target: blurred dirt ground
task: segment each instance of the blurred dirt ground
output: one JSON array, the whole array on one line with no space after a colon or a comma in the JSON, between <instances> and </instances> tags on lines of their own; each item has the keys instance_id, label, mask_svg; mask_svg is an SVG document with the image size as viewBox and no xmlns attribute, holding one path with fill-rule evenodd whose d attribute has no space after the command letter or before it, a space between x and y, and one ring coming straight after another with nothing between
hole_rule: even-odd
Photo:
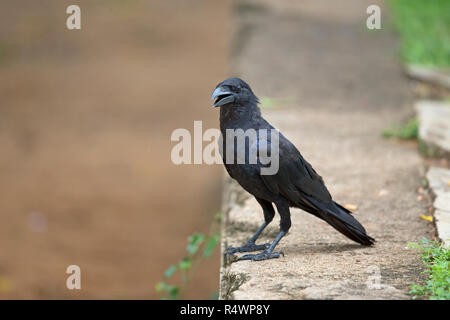
<instances>
[{"instance_id":1,"label":"blurred dirt ground","mask_svg":"<svg viewBox=\"0 0 450 320\"><path fill-rule=\"evenodd\" d=\"M0 298L139 298L157 298L154 286L166 268L184 255L187 235L197 231L206 232L219 205L221 170L219 166L174 166L170 160L170 133L177 128L192 128L194 120L204 120L204 128L217 127L217 114L210 107L209 94L213 87L225 77L229 30L228 19L230 8L229 2L200 0L144 1L76 1L81 8L82 30L70 31L65 28L66 9L73 1L31 1L1 1L0 9ZM218 275L219 261L217 252L213 259L200 269L186 298L207 298L218 289ZM65 286L67 265L80 265L82 273L82 291L68 291Z\"/></svg>"}]
</instances>

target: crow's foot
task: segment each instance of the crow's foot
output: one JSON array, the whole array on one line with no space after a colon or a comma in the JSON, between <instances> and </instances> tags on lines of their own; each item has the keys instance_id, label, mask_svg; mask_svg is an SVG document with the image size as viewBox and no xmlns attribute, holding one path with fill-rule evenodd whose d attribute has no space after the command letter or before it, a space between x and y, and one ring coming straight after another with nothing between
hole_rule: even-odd
<instances>
[{"instance_id":1,"label":"crow's foot","mask_svg":"<svg viewBox=\"0 0 450 320\"><path fill-rule=\"evenodd\" d=\"M242 253L243 252L250 252L264 250L268 248L270 244L268 243L259 245L252 243L248 243L240 247L230 247L225 250L225 254L228 256L238 252Z\"/></svg>"},{"instance_id":2,"label":"crow's foot","mask_svg":"<svg viewBox=\"0 0 450 320\"><path fill-rule=\"evenodd\" d=\"M284 257L284 253L282 251L274 252L264 252L266 251L256 254L248 254L241 257L236 260L238 261L243 260L247 260L258 261L276 258L279 258L282 254Z\"/></svg>"}]
</instances>

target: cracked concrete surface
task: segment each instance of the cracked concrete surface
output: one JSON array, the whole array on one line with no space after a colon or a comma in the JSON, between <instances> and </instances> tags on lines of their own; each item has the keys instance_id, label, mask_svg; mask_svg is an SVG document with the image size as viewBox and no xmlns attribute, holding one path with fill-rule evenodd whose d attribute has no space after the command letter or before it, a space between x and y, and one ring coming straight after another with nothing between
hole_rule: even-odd
<instances>
[{"instance_id":1,"label":"cracked concrete surface","mask_svg":"<svg viewBox=\"0 0 450 320\"><path fill-rule=\"evenodd\" d=\"M407 243L431 236L434 228L418 216L426 210L426 204L416 201L416 191L420 184L422 162L414 146L381 139L381 131L392 124L406 119L413 114L412 98L407 83L395 58L396 40L388 29L368 33L365 29L365 9L370 4L380 2L354 0L343 3L323 0L296 2L285 0L276 3L259 1L237 1L233 72L249 83L259 97L275 98L280 108L262 110L264 116L298 147L303 155L323 177L334 199L340 203L357 205L355 216L378 242L372 247L363 247L347 239L324 222L298 209L291 209L292 229L277 247L285 253L284 257L261 262L242 261L229 264L224 258L221 270L221 299L408 299L409 285L421 281L423 266L416 252L407 249ZM263 220L262 210L254 199L247 194L234 182L226 178L223 202L223 230L222 248L240 245L247 240ZM278 230L278 215L261 236L260 242L271 241Z\"/></svg>"}]
</instances>

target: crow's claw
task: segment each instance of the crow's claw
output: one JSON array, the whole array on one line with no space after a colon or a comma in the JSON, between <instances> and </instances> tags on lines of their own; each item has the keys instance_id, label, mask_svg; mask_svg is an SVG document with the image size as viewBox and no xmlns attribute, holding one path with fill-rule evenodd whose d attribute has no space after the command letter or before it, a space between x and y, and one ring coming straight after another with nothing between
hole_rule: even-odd
<instances>
[{"instance_id":1,"label":"crow's claw","mask_svg":"<svg viewBox=\"0 0 450 320\"><path fill-rule=\"evenodd\" d=\"M282 251L274 252L269 253L264 251L264 252L256 254L248 254L241 257L236 260L238 261L243 260L247 260L258 261L276 258L279 258L282 254L284 257L284 253Z\"/></svg>"},{"instance_id":2,"label":"crow's claw","mask_svg":"<svg viewBox=\"0 0 450 320\"><path fill-rule=\"evenodd\" d=\"M225 254L228 256L238 252L242 253L243 252L250 252L264 250L268 248L270 244L268 243L259 245L248 243L240 247L230 247L225 250Z\"/></svg>"}]
</instances>

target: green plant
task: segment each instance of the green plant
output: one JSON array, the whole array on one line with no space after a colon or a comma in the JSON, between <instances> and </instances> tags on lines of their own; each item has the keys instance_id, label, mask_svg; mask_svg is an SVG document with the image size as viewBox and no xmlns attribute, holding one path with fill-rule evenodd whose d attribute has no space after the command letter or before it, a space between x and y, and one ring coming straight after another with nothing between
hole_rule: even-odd
<instances>
[{"instance_id":1,"label":"green plant","mask_svg":"<svg viewBox=\"0 0 450 320\"><path fill-rule=\"evenodd\" d=\"M410 292L415 298L421 296L426 296L430 299L437 300L450 300L450 250L446 249L443 244L434 241L430 241L424 238L420 243L409 243L409 248L417 249L420 252L422 261L427 268L423 273L427 274L428 278L424 285L412 285Z\"/></svg>"},{"instance_id":2,"label":"green plant","mask_svg":"<svg viewBox=\"0 0 450 320\"><path fill-rule=\"evenodd\" d=\"M158 282L155 287L156 290L162 299L168 299L175 300L180 298L185 291L199 266L204 260L209 258L220 241L220 234L219 229L221 214L217 213L215 219L210 228L209 234L195 233L188 237L188 243L186 247L186 255L177 263L168 267L164 273L164 279L171 279L178 271L181 276L181 285L172 284L168 284L164 281Z\"/></svg>"},{"instance_id":3,"label":"green plant","mask_svg":"<svg viewBox=\"0 0 450 320\"><path fill-rule=\"evenodd\" d=\"M396 138L404 140L413 139L418 139L418 135L419 125L418 120L415 118L404 124L393 126L393 127L389 129L385 129L382 134L384 138Z\"/></svg>"},{"instance_id":4,"label":"green plant","mask_svg":"<svg viewBox=\"0 0 450 320\"><path fill-rule=\"evenodd\" d=\"M388 3L392 13L394 25L396 29L401 35L402 41L401 53L402 57L407 63L446 67L450 67L450 1L446 0L389 0Z\"/></svg>"}]
</instances>

